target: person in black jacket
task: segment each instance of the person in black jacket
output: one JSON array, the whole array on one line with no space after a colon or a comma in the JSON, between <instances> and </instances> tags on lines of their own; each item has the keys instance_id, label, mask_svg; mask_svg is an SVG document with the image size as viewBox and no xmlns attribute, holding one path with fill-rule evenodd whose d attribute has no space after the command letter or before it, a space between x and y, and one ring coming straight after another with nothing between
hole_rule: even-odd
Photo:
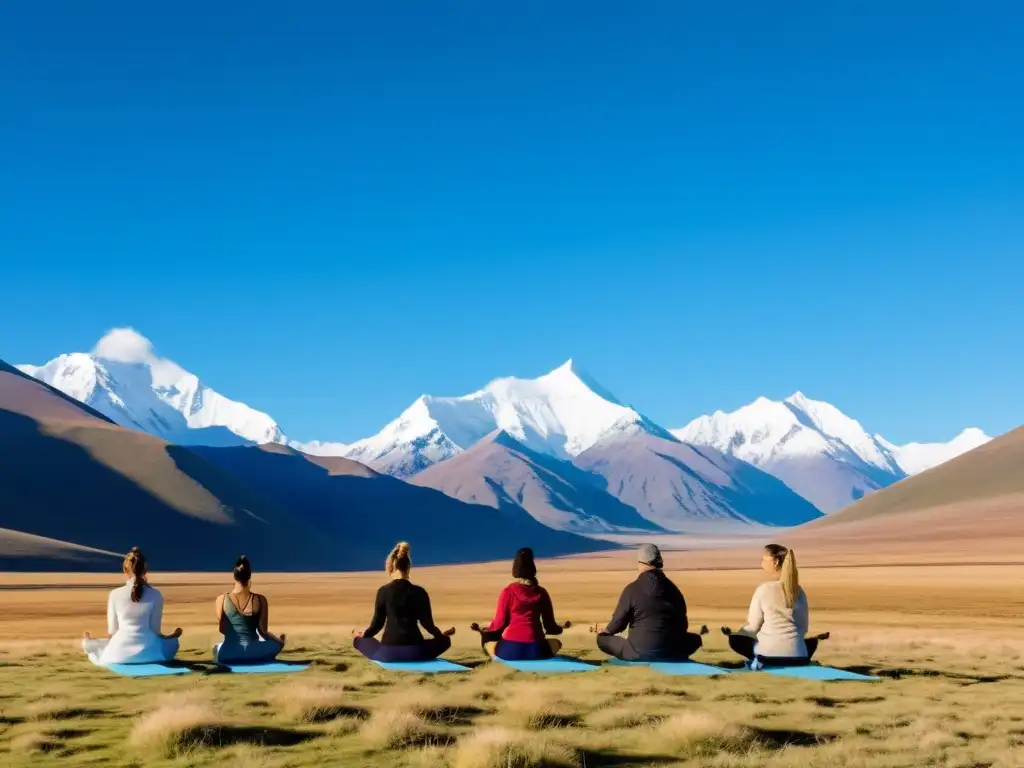
<instances>
[{"instance_id":1,"label":"person in black jacket","mask_svg":"<svg viewBox=\"0 0 1024 768\"><path fill-rule=\"evenodd\" d=\"M392 580L377 591L374 614L369 626L356 634L353 644L357 650L369 659L380 662L412 662L434 660L451 647L451 637L455 632L454 627L443 632L434 624L429 597L426 590L410 582L411 561L408 543L400 542L390 553L386 562L386 570ZM418 625L422 626L432 637L425 640ZM383 629L382 641L377 641L374 637Z\"/></svg>"},{"instance_id":2,"label":"person in black jacket","mask_svg":"<svg viewBox=\"0 0 1024 768\"><path fill-rule=\"evenodd\" d=\"M604 631L598 633L596 625L591 629L597 633L597 646L606 654L625 661L685 661L702 646L702 636L688 631L687 607L682 593L664 573L661 553L654 544L645 544L638 549L638 568L641 574L623 590L613 616ZM628 628L628 638L618 635Z\"/></svg>"}]
</instances>

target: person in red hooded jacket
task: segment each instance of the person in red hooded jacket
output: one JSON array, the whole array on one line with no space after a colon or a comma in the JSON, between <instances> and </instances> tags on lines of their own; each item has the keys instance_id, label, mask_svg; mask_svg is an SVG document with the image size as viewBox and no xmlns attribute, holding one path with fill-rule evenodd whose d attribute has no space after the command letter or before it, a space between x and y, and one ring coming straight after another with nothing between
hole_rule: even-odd
<instances>
[{"instance_id":1,"label":"person in red hooded jacket","mask_svg":"<svg viewBox=\"0 0 1024 768\"><path fill-rule=\"evenodd\" d=\"M569 622L560 625L555 619L552 602L548 592L538 584L533 552L530 548L522 548L517 553L513 562L512 573L514 580L500 592L495 618L488 627L482 629L475 622L470 628L481 633L482 646L489 656L511 661L540 660L550 658L559 652L562 645L558 639L547 639L545 635L557 635L570 626Z\"/></svg>"}]
</instances>

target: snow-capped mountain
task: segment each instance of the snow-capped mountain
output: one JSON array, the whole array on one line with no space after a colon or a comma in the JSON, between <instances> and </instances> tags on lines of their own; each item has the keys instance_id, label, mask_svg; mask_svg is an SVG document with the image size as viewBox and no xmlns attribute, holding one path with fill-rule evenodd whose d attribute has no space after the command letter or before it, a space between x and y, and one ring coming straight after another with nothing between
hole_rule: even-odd
<instances>
[{"instance_id":1,"label":"snow-capped mountain","mask_svg":"<svg viewBox=\"0 0 1024 768\"><path fill-rule=\"evenodd\" d=\"M466 450L495 430L503 430L529 449L563 459L570 459L610 435L646 433L671 438L666 431L633 409L622 404L578 369L571 360L537 379L500 378L480 390L462 397L444 397L422 396L378 434L349 446L344 455L396 476L409 476Z\"/></svg>"},{"instance_id":2,"label":"snow-capped mountain","mask_svg":"<svg viewBox=\"0 0 1024 768\"><path fill-rule=\"evenodd\" d=\"M900 446L889 443L878 434L874 437L892 455L900 467L909 475L918 474L987 443L993 439L977 428L967 428L949 442L943 443L910 443Z\"/></svg>"},{"instance_id":3,"label":"snow-capped mountain","mask_svg":"<svg viewBox=\"0 0 1024 768\"><path fill-rule=\"evenodd\" d=\"M132 329L120 328L108 332L96 345L92 352L63 354L41 366L19 365L21 371L92 407L122 426L134 428L179 444L234 445L253 443L284 442L284 437L279 427L268 415L225 397L205 385L195 376L171 361L157 356L150 341Z\"/></svg>"},{"instance_id":4,"label":"snow-capped mountain","mask_svg":"<svg viewBox=\"0 0 1024 768\"><path fill-rule=\"evenodd\" d=\"M828 403L812 400L799 392L780 402L762 397L732 413L716 412L709 416L702 416L673 433L679 440L698 445L707 445L748 462L775 476L822 511L828 513L838 510L869 493L892 484L907 476L887 446L865 431L859 423Z\"/></svg>"}]
</instances>

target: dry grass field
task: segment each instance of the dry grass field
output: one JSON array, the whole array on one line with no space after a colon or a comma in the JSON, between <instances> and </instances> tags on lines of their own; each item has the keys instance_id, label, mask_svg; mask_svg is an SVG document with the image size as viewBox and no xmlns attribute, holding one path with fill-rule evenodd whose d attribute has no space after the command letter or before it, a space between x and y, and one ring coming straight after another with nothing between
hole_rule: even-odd
<instances>
[{"instance_id":1,"label":"dry grass field","mask_svg":"<svg viewBox=\"0 0 1024 768\"><path fill-rule=\"evenodd\" d=\"M0 579L0 763L7 765L262 766L452 766L459 768L550 766L1022 766L1024 758L1024 566L1014 564L937 566L869 565L801 570L812 605L812 630L833 632L818 654L821 662L878 673L879 683L829 683L789 680L750 672L711 679L666 677L643 669L602 669L577 675L531 676L483 662L467 624L489 619L496 593L507 581L508 563L415 569L413 578L430 589L439 625L459 628L449 657L475 667L472 673L424 678L383 672L351 651L350 630L365 625L381 574L255 575L254 588L270 596L272 629L289 634L284 658L313 661L310 671L280 676L203 673L215 638L213 599L230 581L212 574L153 574L166 599L165 628L184 627L181 658L198 670L184 677L144 679L118 678L90 665L76 645L83 630L103 634L106 591L120 582L115 576L10 573ZM620 588L634 574L628 553L545 561L540 578L553 595L558 618L575 623L565 637L568 652L598 661L587 625L607 620ZM738 625L760 576L755 570L683 570L700 566L700 558L672 554L668 568L687 596L693 624ZM696 658L712 663L734 661L716 630Z\"/></svg>"}]
</instances>

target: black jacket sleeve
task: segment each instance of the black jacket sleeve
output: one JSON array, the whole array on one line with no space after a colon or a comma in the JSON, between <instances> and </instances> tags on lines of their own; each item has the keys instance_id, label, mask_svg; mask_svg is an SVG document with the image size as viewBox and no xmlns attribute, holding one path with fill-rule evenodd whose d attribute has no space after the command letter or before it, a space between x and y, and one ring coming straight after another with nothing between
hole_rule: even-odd
<instances>
[{"instance_id":1,"label":"black jacket sleeve","mask_svg":"<svg viewBox=\"0 0 1024 768\"><path fill-rule=\"evenodd\" d=\"M362 635L367 638L372 638L384 628L387 613L386 606L386 598L383 586L378 591L376 595L374 613L369 626L368 626Z\"/></svg>"},{"instance_id":2,"label":"black jacket sleeve","mask_svg":"<svg viewBox=\"0 0 1024 768\"><path fill-rule=\"evenodd\" d=\"M632 594L633 584L629 584L622 592L612 617L602 634L616 635L624 631L631 624L633 617L633 613Z\"/></svg>"}]
</instances>

